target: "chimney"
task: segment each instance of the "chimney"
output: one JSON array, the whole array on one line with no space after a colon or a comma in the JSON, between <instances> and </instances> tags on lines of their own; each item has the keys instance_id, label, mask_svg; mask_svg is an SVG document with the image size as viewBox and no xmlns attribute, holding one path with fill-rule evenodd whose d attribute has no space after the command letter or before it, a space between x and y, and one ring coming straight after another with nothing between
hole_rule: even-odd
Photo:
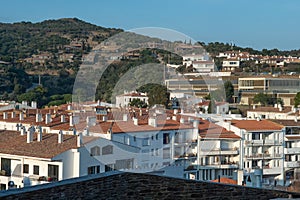
<instances>
[{"instance_id":1,"label":"chimney","mask_svg":"<svg viewBox=\"0 0 300 200\"><path fill-rule=\"evenodd\" d=\"M65 115L61 115L61 121L62 123L66 122L65 117Z\"/></svg>"},{"instance_id":2,"label":"chimney","mask_svg":"<svg viewBox=\"0 0 300 200\"><path fill-rule=\"evenodd\" d=\"M24 120L24 114L25 113L21 112L19 114L19 120L22 121Z\"/></svg>"},{"instance_id":3,"label":"chimney","mask_svg":"<svg viewBox=\"0 0 300 200\"><path fill-rule=\"evenodd\" d=\"M51 114L49 113L47 113L45 119L45 124L49 124L51 121Z\"/></svg>"},{"instance_id":4,"label":"chimney","mask_svg":"<svg viewBox=\"0 0 300 200\"><path fill-rule=\"evenodd\" d=\"M24 135L26 135L26 129L23 125L21 128L21 133L22 137Z\"/></svg>"},{"instance_id":5,"label":"chimney","mask_svg":"<svg viewBox=\"0 0 300 200\"><path fill-rule=\"evenodd\" d=\"M142 116L143 115L142 110L140 107L139 111L139 115Z\"/></svg>"},{"instance_id":6,"label":"chimney","mask_svg":"<svg viewBox=\"0 0 300 200\"><path fill-rule=\"evenodd\" d=\"M61 129L58 134L58 143L62 143L63 141L63 132Z\"/></svg>"},{"instance_id":7,"label":"chimney","mask_svg":"<svg viewBox=\"0 0 300 200\"><path fill-rule=\"evenodd\" d=\"M13 110L11 113L11 118L15 118L16 116L16 114Z\"/></svg>"},{"instance_id":8,"label":"chimney","mask_svg":"<svg viewBox=\"0 0 300 200\"><path fill-rule=\"evenodd\" d=\"M31 107L35 109L37 108L37 102L36 101L32 101L31 103Z\"/></svg>"},{"instance_id":9,"label":"chimney","mask_svg":"<svg viewBox=\"0 0 300 200\"><path fill-rule=\"evenodd\" d=\"M82 141L82 133L78 133L77 138L77 147L81 147Z\"/></svg>"},{"instance_id":10,"label":"chimney","mask_svg":"<svg viewBox=\"0 0 300 200\"><path fill-rule=\"evenodd\" d=\"M228 123L228 131L231 131L231 121L226 122Z\"/></svg>"},{"instance_id":11,"label":"chimney","mask_svg":"<svg viewBox=\"0 0 300 200\"><path fill-rule=\"evenodd\" d=\"M67 108L67 110L72 110L72 106L70 105L68 105Z\"/></svg>"},{"instance_id":12,"label":"chimney","mask_svg":"<svg viewBox=\"0 0 300 200\"><path fill-rule=\"evenodd\" d=\"M85 136L89 136L89 127L86 127L84 130L83 135Z\"/></svg>"},{"instance_id":13,"label":"chimney","mask_svg":"<svg viewBox=\"0 0 300 200\"><path fill-rule=\"evenodd\" d=\"M69 126L74 126L74 120L72 115L70 115L69 120Z\"/></svg>"},{"instance_id":14,"label":"chimney","mask_svg":"<svg viewBox=\"0 0 300 200\"><path fill-rule=\"evenodd\" d=\"M105 122L107 121L107 116L105 115L103 116L102 117L102 121Z\"/></svg>"},{"instance_id":15,"label":"chimney","mask_svg":"<svg viewBox=\"0 0 300 200\"><path fill-rule=\"evenodd\" d=\"M283 109L281 105L280 103L278 106L280 113Z\"/></svg>"},{"instance_id":16,"label":"chimney","mask_svg":"<svg viewBox=\"0 0 300 200\"><path fill-rule=\"evenodd\" d=\"M184 124L185 121L183 117L180 118L180 123Z\"/></svg>"},{"instance_id":17,"label":"chimney","mask_svg":"<svg viewBox=\"0 0 300 200\"><path fill-rule=\"evenodd\" d=\"M151 116L148 120L148 125L155 127L157 127L157 122L156 118L152 117Z\"/></svg>"},{"instance_id":18,"label":"chimney","mask_svg":"<svg viewBox=\"0 0 300 200\"><path fill-rule=\"evenodd\" d=\"M134 125L138 125L138 119L134 117L133 120Z\"/></svg>"},{"instance_id":19,"label":"chimney","mask_svg":"<svg viewBox=\"0 0 300 200\"><path fill-rule=\"evenodd\" d=\"M5 112L3 112L3 119L8 119L8 114Z\"/></svg>"},{"instance_id":20,"label":"chimney","mask_svg":"<svg viewBox=\"0 0 300 200\"><path fill-rule=\"evenodd\" d=\"M193 126L194 128L198 128L199 122L199 120L194 120L193 122Z\"/></svg>"},{"instance_id":21,"label":"chimney","mask_svg":"<svg viewBox=\"0 0 300 200\"><path fill-rule=\"evenodd\" d=\"M253 110L257 109L256 108L256 105L253 105Z\"/></svg>"},{"instance_id":22,"label":"chimney","mask_svg":"<svg viewBox=\"0 0 300 200\"><path fill-rule=\"evenodd\" d=\"M297 116L295 116L294 121L297 122L298 122Z\"/></svg>"},{"instance_id":23,"label":"chimney","mask_svg":"<svg viewBox=\"0 0 300 200\"><path fill-rule=\"evenodd\" d=\"M174 115L172 116L172 120L177 121L177 117L178 116Z\"/></svg>"},{"instance_id":24,"label":"chimney","mask_svg":"<svg viewBox=\"0 0 300 200\"><path fill-rule=\"evenodd\" d=\"M174 109L173 115L174 113L174 115L178 114L178 109Z\"/></svg>"},{"instance_id":25,"label":"chimney","mask_svg":"<svg viewBox=\"0 0 300 200\"><path fill-rule=\"evenodd\" d=\"M37 113L36 116L36 122L41 122L42 120L42 115L39 113Z\"/></svg>"},{"instance_id":26,"label":"chimney","mask_svg":"<svg viewBox=\"0 0 300 200\"><path fill-rule=\"evenodd\" d=\"M278 104L274 104L274 108L278 108Z\"/></svg>"},{"instance_id":27,"label":"chimney","mask_svg":"<svg viewBox=\"0 0 300 200\"><path fill-rule=\"evenodd\" d=\"M27 101L22 101L22 105L28 106L27 105Z\"/></svg>"},{"instance_id":28,"label":"chimney","mask_svg":"<svg viewBox=\"0 0 300 200\"><path fill-rule=\"evenodd\" d=\"M27 143L31 143L33 140L33 134L35 130L36 129L32 126L28 129L27 134Z\"/></svg>"},{"instance_id":29,"label":"chimney","mask_svg":"<svg viewBox=\"0 0 300 200\"><path fill-rule=\"evenodd\" d=\"M125 112L125 114L123 114L123 121L128 121L128 116Z\"/></svg>"},{"instance_id":30,"label":"chimney","mask_svg":"<svg viewBox=\"0 0 300 200\"><path fill-rule=\"evenodd\" d=\"M37 127L38 131L37 136L37 141L40 142L42 141L42 131L41 126L39 126Z\"/></svg>"}]
</instances>

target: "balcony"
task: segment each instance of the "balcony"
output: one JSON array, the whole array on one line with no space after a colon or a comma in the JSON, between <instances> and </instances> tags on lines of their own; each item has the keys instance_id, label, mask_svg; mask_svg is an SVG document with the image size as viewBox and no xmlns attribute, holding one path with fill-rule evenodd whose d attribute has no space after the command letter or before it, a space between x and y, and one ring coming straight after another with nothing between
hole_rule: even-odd
<instances>
[{"instance_id":1,"label":"balcony","mask_svg":"<svg viewBox=\"0 0 300 200\"><path fill-rule=\"evenodd\" d=\"M258 154L246 155L245 154L246 159L250 160L253 159L259 159L257 160L264 159L271 159L278 158L282 158L282 154L271 154L267 153L261 154L263 153L256 153Z\"/></svg>"},{"instance_id":2,"label":"balcony","mask_svg":"<svg viewBox=\"0 0 300 200\"><path fill-rule=\"evenodd\" d=\"M239 153L239 151L235 148L231 149L223 149L219 150L213 149L212 150L208 149L200 149L199 155L215 156L222 155L238 155Z\"/></svg>"},{"instance_id":3,"label":"balcony","mask_svg":"<svg viewBox=\"0 0 300 200\"><path fill-rule=\"evenodd\" d=\"M300 147L294 147L290 148L285 148L284 151L285 154L300 154Z\"/></svg>"},{"instance_id":4,"label":"balcony","mask_svg":"<svg viewBox=\"0 0 300 200\"><path fill-rule=\"evenodd\" d=\"M245 144L248 146L275 146L282 145L282 142L275 140L266 139L264 140L249 140L245 141Z\"/></svg>"},{"instance_id":5,"label":"balcony","mask_svg":"<svg viewBox=\"0 0 300 200\"><path fill-rule=\"evenodd\" d=\"M174 144L174 146L186 146L191 144L196 145L197 145L197 139L193 140L185 140L175 139Z\"/></svg>"},{"instance_id":6,"label":"balcony","mask_svg":"<svg viewBox=\"0 0 300 200\"><path fill-rule=\"evenodd\" d=\"M174 159L196 159L197 158L197 154L195 153L189 153L187 154L180 155L176 155L175 154Z\"/></svg>"},{"instance_id":7,"label":"balcony","mask_svg":"<svg viewBox=\"0 0 300 200\"><path fill-rule=\"evenodd\" d=\"M288 168L296 168L300 167L300 161L286 161L284 164L285 167Z\"/></svg>"}]
</instances>

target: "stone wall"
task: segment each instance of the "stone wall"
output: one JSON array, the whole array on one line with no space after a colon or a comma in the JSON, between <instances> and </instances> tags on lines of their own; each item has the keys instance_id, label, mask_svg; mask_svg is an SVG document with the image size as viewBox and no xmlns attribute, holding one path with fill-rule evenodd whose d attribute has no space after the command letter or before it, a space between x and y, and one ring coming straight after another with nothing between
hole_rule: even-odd
<instances>
[{"instance_id":1,"label":"stone wall","mask_svg":"<svg viewBox=\"0 0 300 200\"><path fill-rule=\"evenodd\" d=\"M272 190L252 188L240 186L229 185L207 182L202 182L172 178L146 174L121 173L119 174L113 174L106 176L98 176L84 180L79 178L60 182L56 184L47 184L47 185L28 188L0 193L0 199L73 199L71 200L79 199L145 199L257 199L266 199L296 197L300 197L300 194Z\"/></svg>"}]
</instances>

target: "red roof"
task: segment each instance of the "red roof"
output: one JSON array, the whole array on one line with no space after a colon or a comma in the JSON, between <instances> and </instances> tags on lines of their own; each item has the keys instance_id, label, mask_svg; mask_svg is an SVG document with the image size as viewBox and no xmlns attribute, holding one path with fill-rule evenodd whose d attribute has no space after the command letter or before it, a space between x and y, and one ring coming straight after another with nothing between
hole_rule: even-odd
<instances>
[{"instance_id":1,"label":"red roof","mask_svg":"<svg viewBox=\"0 0 300 200\"><path fill-rule=\"evenodd\" d=\"M220 183L219 180L219 179L212 180L211 182L217 182L218 183L219 181L219 183L230 184L237 185L237 181L229 178L223 177L221 177L220 179Z\"/></svg>"},{"instance_id":2,"label":"red roof","mask_svg":"<svg viewBox=\"0 0 300 200\"><path fill-rule=\"evenodd\" d=\"M269 120L259 120L261 121L253 120L231 120L231 124L241 129L244 129L248 131L259 131L276 130L281 130L284 126L281 125L276 123Z\"/></svg>"}]
</instances>

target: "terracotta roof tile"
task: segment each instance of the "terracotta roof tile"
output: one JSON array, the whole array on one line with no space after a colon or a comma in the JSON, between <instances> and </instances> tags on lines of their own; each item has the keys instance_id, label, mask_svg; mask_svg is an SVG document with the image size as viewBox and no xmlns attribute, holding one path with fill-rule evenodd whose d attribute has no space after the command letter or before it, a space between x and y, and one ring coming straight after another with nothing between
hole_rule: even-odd
<instances>
[{"instance_id":1,"label":"terracotta roof tile","mask_svg":"<svg viewBox=\"0 0 300 200\"><path fill-rule=\"evenodd\" d=\"M281 125L276 123L269 120L259 120L261 121L253 120L231 120L231 124L241 129L244 129L248 131L259 131L276 130L281 130L284 126Z\"/></svg>"}]
</instances>

